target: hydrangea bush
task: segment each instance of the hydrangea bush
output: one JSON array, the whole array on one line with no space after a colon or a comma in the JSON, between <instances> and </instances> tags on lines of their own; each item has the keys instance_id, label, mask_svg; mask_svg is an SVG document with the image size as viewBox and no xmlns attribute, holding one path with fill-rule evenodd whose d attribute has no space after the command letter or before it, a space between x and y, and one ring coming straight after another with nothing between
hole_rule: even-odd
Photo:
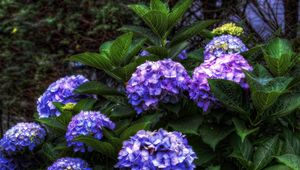
<instances>
[{"instance_id":1,"label":"hydrangea bush","mask_svg":"<svg viewBox=\"0 0 300 170\"><path fill-rule=\"evenodd\" d=\"M293 48L293 44L288 40L277 38L256 46L254 40L246 46L240 36L243 32L242 28L229 23L215 29L216 20L200 21L177 31L172 30L191 4L192 0L181 1L172 8L159 0L150 0L150 6L135 4L129 6L144 22L144 26L125 26L119 29L125 33L111 41L101 44L99 53L87 52L71 56L69 60L99 69L115 82L106 85L103 81L89 81L83 76L64 77L53 83L38 100L37 105L38 113L34 116L37 123L19 123L7 131L0 141L0 169L96 169L114 169L150 170L154 169L179 170L185 169L230 170L234 169L249 170L298 170L300 160L299 115L300 101L299 86L299 54ZM209 43L203 49L190 49L188 40L198 34ZM181 60L179 56L184 53L186 60ZM141 57L142 51L147 51L147 56Z\"/></svg>"}]
</instances>

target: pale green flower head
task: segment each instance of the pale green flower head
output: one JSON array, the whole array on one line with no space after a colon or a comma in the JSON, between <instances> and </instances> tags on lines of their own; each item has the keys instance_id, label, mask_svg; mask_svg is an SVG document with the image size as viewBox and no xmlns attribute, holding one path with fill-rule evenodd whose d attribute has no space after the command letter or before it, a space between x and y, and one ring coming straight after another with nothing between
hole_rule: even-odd
<instances>
[{"instance_id":1,"label":"pale green flower head","mask_svg":"<svg viewBox=\"0 0 300 170\"><path fill-rule=\"evenodd\" d=\"M243 34L244 32L243 28L238 26L234 23L227 23L223 25L219 27L218 27L213 30L212 31L213 34L218 35L228 34L236 36L239 36Z\"/></svg>"}]
</instances>

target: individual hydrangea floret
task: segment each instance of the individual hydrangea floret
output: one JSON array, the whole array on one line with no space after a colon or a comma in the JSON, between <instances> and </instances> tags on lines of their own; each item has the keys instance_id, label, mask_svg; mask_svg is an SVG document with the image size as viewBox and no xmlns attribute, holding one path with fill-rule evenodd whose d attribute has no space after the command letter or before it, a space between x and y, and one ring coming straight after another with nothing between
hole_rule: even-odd
<instances>
[{"instance_id":1,"label":"individual hydrangea floret","mask_svg":"<svg viewBox=\"0 0 300 170\"><path fill-rule=\"evenodd\" d=\"M65 157L66 158L61 158L59 159L46 169L51 170L92 170L92 168L89 168L89 166L87 162L79 158L75 158Z\"/></svg>"},{"instance_id":2,"label":"individual hydrangea floret","mask_svg":"<svg viewBox=\"0 0 300 170\"><path fill-rule=\"evenodd\" d=\"M81 75L74 75L72 76L67 76L59 79L51 84L44 93L38 100L37 103L37 110L40 118L46 118L55 116L59 116L61 114L56 108L53 104L53 102L59 102L64 104L71 103L76 103L82 98L87 97L87 96L76 94L74 94L74 90L81 85L86 82L88 82L88 79Z\"/></svg>"},{"instance_id":3,"label":"individual hydrangea floret","mask_svg":"<svg viewBox=\"0 0 300 170\"><path fill-rule=\"evenodd\" d=\"M244 32L243 28L238 26L234 23L226 23L221 26L214 29L213 29L212 33L216 35L230 34L231 35L237 36L241 36Z\"/></svg>"},{"instance_id":4,"label":"individual hydrangea floret","mask_svg":"<svg viewBox=\"0 0 300 170\"><path fill-rule=\"evenodd\" d=\"M248 63L241 55L237 54L232 54L230 55L224 55L214 60L207 60L194 70L193 78L190 84L190 91L189 89L190 98L194 100L198 104L199 108L200 106L205 112L215 104L218 104L216 99L210 92L210 88L207 79L221 79L233 81L241 85L241 88L248 89L249 87L245 80L245 75L242 70L252 71L252 67Z\"/></svg>"},{"instance_id":5,"label":"individual hydrangea floret","mask_svg":"<svg viewBox=\"0 0 300 170\"><path fill-rule=\"evenodd\" d=\"M115 124L107 117L99 112L93 111L81 111L81 112L73 117L68 126L66 134L66 138L68 146L73 148L75 152L79 151L81 152L85 152L87 147L87 151L92 151L92 148L84 145L84 143L76 141L73 141L73 139L81 135L86 135L94 137L94 138L99 140L103 137L103 133L102 132L103 128L107 128L112 130L115 128Z\"/></svg>"},{"instance_id":6,"label":"individual hydrangea floret","mask_svg":"<svg viewBox=\"0 0 300 170\"><path fill-rule=\"evenodd\" d=\"M213 40L208 43L205 48L204 53L204 58L205 60L209 60L213 58L217 58L225 54L238 54L247 51L248 49L242 41L242 40L237 37L230 35L221 35L223 36L214 37Z\"/></svg>"},{"instance_id":7,"label":"individual hydrangea floret","mask_svg":"<svg viewBox=\"0 0 300 170\"><path fill-rule=\"evenodd\" d=\"M9 154L11 154L19 152L28 149L31 151L45 140L46 132L39 124L35 123L18 123L7 131L6 132L3 137L0 141L0 146L2 150Z\"/></svg>"},{"instance_id":8,"label":"individual hydrangea floret","mask_svg":"<svg viewBox=\"0 0 300 170\"><path fill-rule=\"evenodd\" d=\"M5 154L0 151L0 170L15 170L17 167L17 165L15 164L13 159L12 158L8 158Z\"/></svg>"},{"instance_id":9,"label":"individual hydrangea floret","mask_svg":"<svg viewBox=\"0 0 300 170\"><path fill-rule=\"evenodd\" d=\"M188 89L188 82L190 81L190 77L185 69L180 63L172 61L171 59L166 59L154 62L149 61L137 67L137 70L133 73L131 78L128 82L126 88L127 95L129 99L129 102L139 114L145 111L158 108L159 102L166 103L177 103L180 97L184 91Z\"/></svg>"},{"instance_id":10,"label":"individual hydrangea floret","mask_svg":"<svg viewBox=\"0 0 300 170\"><path fill-rule=\"evenodd\" d=\"M195 153L189 145L187 140L184 135L179 132L168 132L162 129L153 132L142 130L138 131L136 135L133 136L128 140L124 142L122 148L119 153L118 158L118 162L115 167L120 169L124 168L135 170L155 170L159 169L172 170L193 170L195 167L193 160L197 158Z\"/></svg>"}]
</instances>

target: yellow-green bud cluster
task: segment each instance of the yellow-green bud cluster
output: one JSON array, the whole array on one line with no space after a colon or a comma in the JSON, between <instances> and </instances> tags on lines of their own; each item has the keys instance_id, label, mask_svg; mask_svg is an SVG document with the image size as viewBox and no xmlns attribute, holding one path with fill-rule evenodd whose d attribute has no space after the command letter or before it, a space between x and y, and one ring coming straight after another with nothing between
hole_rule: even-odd
<instances>
[{"instance_id":1,"label":"yellow-green bud cluster","mask_svg":"<svg viewBox=\"0 0 300 170\"><path fill-rule=\"evenodd\" d=\"M239 36L243 34L244 33L243 28L238 26L234 23L227 23L223 25L219 27L218 27L213 30L212 31L213 34L218 35L228 34L236 36Z\"/></svg>"}]
</instances>

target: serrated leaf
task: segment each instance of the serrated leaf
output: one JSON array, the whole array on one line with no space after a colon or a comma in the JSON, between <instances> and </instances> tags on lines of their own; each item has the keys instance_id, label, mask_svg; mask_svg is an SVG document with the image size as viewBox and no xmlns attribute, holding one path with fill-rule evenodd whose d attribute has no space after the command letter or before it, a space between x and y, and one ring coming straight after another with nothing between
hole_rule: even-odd
<instances>
[{"instance_id":1,"label":"serrated leaf","mask_svg":"<svg viewBox=\"0 0 300 170\"><path fill-rule=\"evenodd\" d=\"M247 115L248 115L247 111L245 110L248 110L246 105L243 102L243 90L239 85L234 82L227 80L215 79L212 79L208 80L212 94L220 101L229 109L233 111Z\"/></svg>"},{"instance_id":2,"label":"serrated leaf","mask_svg":"<svg viewBox=\"0 0 300 170\"><path fill-rule=\"evenodd\" d=\"M150 29L144 27L138 26L134 26L126 25L124 26L119 29L120 31L124 31L129 32L127 31L133 32L138 35L146 38L154 45L159 45L161 44L160 39L158 36L153 33Z\"/></svg>"},{"instance_id":3,"label":"serrated leaf","mask_svg":"<svg viewBox=\"0 0 300 170\"><path fill-rule=\"evenodd\" d=\"M276 136L274 137L269 139L265 141L265 142L258 146L258 147L254 154L253 161L253 166L252 170L260 170L264 168L268 164L272 161L274 155L275 156L276 156L276 152L278 144L278 136Z\"/></svg>"},{"instance_id":4,"label":"serrated leaf","mask_svg":"<svg viewBox=\"0 0 300 170\"><path fill-rule=\"evenodd\" d=\"M71 56L69 60L74 61L76 61L86 65L89 66L102 70L110 70L112 67L111 62L106 56L96 53L88 52L84 52L86 53L83 53Z\"/></svg>"},{"instance_id":5,"label":"serrated leaf","mask_svg":"<svg viewBox=\"0 0 300 170\"><path fill-rule=\"evenodd\" d=\"M281 163L287 166L293 170L300 170L300 157L296 155L292 154L286 154L284 155L276 156L276 159Z\"/></svg>"},{"instance_id":6,"label":"serrated leaf","mask_svg":"<svg viewBox=\"0 0 300 170\"><path fill-rule=\"evenodd\" d=\"M257 132L255 131L259 130L259 127L252 129L250 129L246 128L245 124L241 121L235 118L232 119L234 120L232 120L235 126L236 131L238 135L241 139L242 142L244 142L247 136L251 134L252 133Z\"/></svg>"},{"instance_id":7,"label":"serrated leaf","mask_svg":"<svg viewBox=\"0 0 300 170\"><path fill-rule=\"evenodd\" d=\"M234 137L232 140L231 144L233 148L233 152L230 155L230 157L237 159L244 168L249 169L252 163L251 159L253 150L253 147L249 140L245 139L243 143L238 137Z\"/></svg>"},{"instance_id":8,"label":"serrated leaf","mask_svg":"<svg viewBox=\"0 0 300 170\"><path fill-rule=\"evenodd\" d=\"M165 35L167 31L167 14L164 13L159 11L154 11L152 10L144 15L143 18L145 22L151 29L151 30L161 38L163 38Z\"/></svg>"},{"instance_id":9,"label":"serrated leaf","mask_svg":"<svg viewBox=\"0 0 300 170\"><path fill-rule=\"evenodd\" d=\"M124 130L120 136L122 140L126 140L130 138L130 137L134 135L140 130L148 130L149 126L150 128L151 122L142 122L144 123L140 123L134 124L126 129L127 130Z\"/></svg>"},{"instance_id":10,"label":"serrated leaf","mask_svg":"<svg viewBox=\"0 0 300 170\"><path fill-rule=\"evenodd\" d=\"M79 136L75 138L74 141L82 142L86 144L86 145L91 147L96 151L102 154L111 157L109 158L117 159L115 158L116 154L116 151L112 145L110 143L106 142L100 141L90 136Z\"/></svg>"},{"instance_id":11,"label":"serrated leaf","mask_svg":"<svg viewBox=\"0 0 300 170\"><path fill-rule=\"evenodd\" d=\"M122 96L123 94L115 89L112 88L98 81L90 81L81 85L74 91L75 93L84 94L89 94L106 95L113 95Z\"/></svg>"},{"instance_id":12,"label":"serrated leaf","mask_svg":"<svg viewBox=\"0 0 300 170\"><path fill-rule=\"evenodd\" d=\"M174 130L179 131L185 134L199 135L198 132L199 127L201 124L203 120L203 116L202 118L201 115L190 115L190 116L183 118L179 119L175 121L170 122L168 125L169 126Z\"/></svg>"},{"instance_id":13,"label":"serrated leaf","mask_svg":"<svg viewBox=\"0 0 300 170\"><path fill-rule=\"evenodd\" d=\"M233 129L229 129L223 128L222 129L217 127L207 126L203 126L199 128L199 133L202 138L203 142L207 144L208 144L214 151L219 142L226 138L231 132L232 134Z\"/></svg>"},{"instance_id":14,"label":"serrated leaf","mask_svg":"<svg viewBox=\"0 0 300 170\"><path fill-rule=\"evenodd\" d=\"M173 8L171 12L169 13L168 18L168 28L169 30L172 29L173 26L177 24L177 23L183 16L186 11L191 5L193 1L191 0L183 0L179 2L173 7Z\"/></svg>"},{"instance_id":15,"label":"serrated leaf","mask_svg":"<svg viewBox=\"0 0 300 170\"><path fill-rule=\"evenodd\" d=\"M160 11L166 14L170 13L169 12L169 9L167 5L167 4L164 3L160 0L151 0L150 3L150 8L151 10L155 10Z\"/></svg>"},{"instance_id":16,"label":"serrated leaf","mask_svg":"<svg viewBox=\"0 0 300 170\"><path fill-rule=\"evenodd\" d=\"M170 44L170 46L173 46L177 44L187 40L198 34L200 34L202 30L214 24L218 20L206 20L204 21L200 21L193 24L192 25L182 29L183 30L179 30L171 41Z\"/></svg>"},{"instance_id":17,"label":"serrated leaf","mask_svg":"<svg viewBox=\"0 0 300 170\"><path fill-rule=\"evenodd\" d=\"M128 32L130 33L126 33L117 38L112 44L110 48L110 58L113 63L117 66L118 66L126 60L126 56L128 52L130 46L132 42L133 34L134 33Z\"/></svg>"}]
</instances>

